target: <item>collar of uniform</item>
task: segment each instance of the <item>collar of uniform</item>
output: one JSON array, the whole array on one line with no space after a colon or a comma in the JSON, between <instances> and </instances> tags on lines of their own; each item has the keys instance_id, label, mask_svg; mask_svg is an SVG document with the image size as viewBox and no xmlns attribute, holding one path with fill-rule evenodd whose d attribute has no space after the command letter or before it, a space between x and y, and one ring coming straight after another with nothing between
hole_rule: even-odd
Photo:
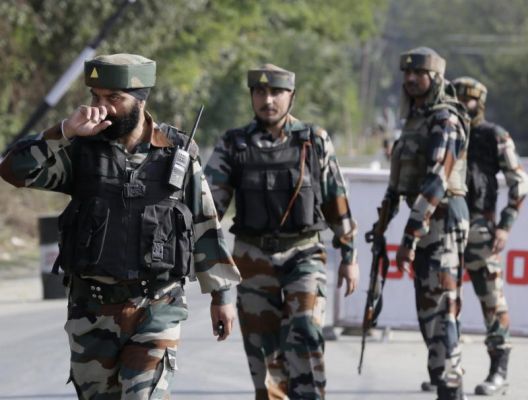
<instances>
[{"instance_id":1,"label":"collar of uniform","mask_svg":"<svg viewBox=\"0 0 528 400\"><path fill-rule=\"evenodd\" d=\"M290 114L286 115L286 120L281 131L286 136L290 135L292 131L301 130L304 128L304 124L299 120ZM247 129L248 133L252 134L256 132L263 132L268 131L259 120L255 118L249 125Z\"/></svg>"},{"instance_id":2,"label":"collar of uniform","mask_svg":"<svg viewBox=\"0 0 528 400\"><path fill-rule=\"evenodd\" d=\"M136 156L140 157L144 157L145 154L148 153L150 145L147 143L141 143L136 146L133 150L129 152L124 144L122 144L116 141L109 141L110 145L116 148L124 154L129 161L133 159L136 159Z\"/></svg>"},{"instance_id":3,"label":"collar of uniform","mask_svg":"<svg viewBox=\"0 0 528 400\"><path fill-rule=\"evenodd\" d=\"M284 125L282 130L285 135L290 135L292 131L297 131L301 130L305 128L305 126L301 121L294 117L290 114L288 114Z\"/></svg>"},{"instance_id":4,"label":"collar of uniform","mask_svg":"<svg viewBox=\"0 0 528 400\"><path fill-rule=\"evenodd\" d=\"M423 105L419 107L414 104L413 104L410 109L410 116L416 116L414 115L420 116L424 115L426 112L426 107L427 106Z\"/></svg>"},{"instance_id":5,"label":"collar of uniform","mask_svg":"<svg viewBox=\"0 0 528 400\"><path fill-rule=\"evenodd\" d=\"M171 147L173 145L168 138L167 135L160 130L157 124L154 123L151 115L147 112L145 112L145 120L148 125L148 133L146 137L145 136L145 141L150 143L150 145L161 148L167 147Z\"/></svg>"}]
</instances>

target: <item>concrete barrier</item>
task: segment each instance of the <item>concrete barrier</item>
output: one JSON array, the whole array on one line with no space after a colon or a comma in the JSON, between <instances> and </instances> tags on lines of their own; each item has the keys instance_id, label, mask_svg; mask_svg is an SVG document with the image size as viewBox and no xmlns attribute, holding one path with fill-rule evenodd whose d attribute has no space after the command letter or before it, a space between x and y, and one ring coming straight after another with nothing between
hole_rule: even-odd
<instances>
[{"instance_id":1,"label":"concrete barrier","mask_svg":"<svg viewBox=\"0 0 528 400\"><path fill-rule=\"evenodd\" d=\"M333 295L333 325L337 327L359 327L362 322L371 261L370 246L365 242L364 235L377 219L377 208L381 203L388 181L388 170L376 171L352 168L343 168L353 215L358 220L359 230L357 238L358 258L361 274L361 279L359 291L345 300L339 292ZM407 205L402 202L397 216L391 223L386 233L389 255L391 265L384 291L384 304L379 320L379 326L400 329L418 329L415 305L413 279L406 273L400 273L395 266L395 257L409 213ZM504 291L510 309L511 327L512 334L528 336L528 314L525 309L528 302L528 243L525 230L528 225L528 210L523 209L514 225L505 249L502 254L503 272L505 284ZM466 273L463 288L463 305L461 318L463 332L485 333L482 310ZM508 192L501 175L499 180L500 190L498 205L500 210L506 203ZM329 252L336 251L328 247Z\"/></svg>"}]
</instances>

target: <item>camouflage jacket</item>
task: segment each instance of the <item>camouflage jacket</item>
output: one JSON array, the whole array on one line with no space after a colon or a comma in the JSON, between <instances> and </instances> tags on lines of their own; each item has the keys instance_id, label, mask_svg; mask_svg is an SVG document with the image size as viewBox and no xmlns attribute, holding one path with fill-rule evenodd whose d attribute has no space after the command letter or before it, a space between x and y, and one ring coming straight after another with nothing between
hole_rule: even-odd
<instances>
[{"instance_id":1,"label":"camouflage jacket","mask_svg":"<svg viewBox=\"0 0 528 400\"><path fill-rule=\"evenodd\" d=\"M203 293L220 292L226 297L226 289L240 282L240 276L229 251L218 219L209 187L205 178L198 157L189 166L192 176L187 184L191 185L190 191L199 195L184 200L193 214L195 237L195 246L194 255L196 274ZM72 150L71 142L62 136L60 125L56 125L37 136L19 141L0 165L0 175L8 182L18 187L26 187L54 191L69 194L73 175L72 168ZM145 159L150 146L167 147L173 145L167 137L152 120L151 116L146 112L146 122L150 127L150 141L139 145L134 154L128 153L124 147L116 142L111 142L112 146L117 146L126 154L131 168L135 168Z\"/></svg>"},{"instance_id":2,"label":"camouflage jacket","mask_svg":"<svg viewBox=\"0 0 528 400\"><path fill-rule=\"evenodd\" d=\"M356 223L351 214L348 201L345 183L338 164L334 147L327 132L321 128L315 127L313 129L321 173L322 211L328 225L334 234L333 245L340 248L343 261L349 263L355 258L354 240L357 230ZM208 180L219 216L222 218L228 207L233 196L235 188L231 184L231 174L233 173L231 156L234 152L228 135L224 135L218 142L205 168L205 174ZM254 120L243 129L249 134L257 136L257 145L262 147L278 145L284 141L279 139L272 142L266 138L270 135ZM292 131L304 129L307 125L292 116L288 115L283 131L285 135L289 135Z\"/></svg>"},{"instance_id":3,"label":"camouflage jacket","mask_svg":"<svg viewBox=\"0 0 528 400\"><path fill-rule=\"evenodd\" d=\"M465 158L467 154L467 135L463 126L456 114L445 109L428 114L426 108L411 108L409 116L419 114L428 120L428 128L427 143L425 143L426 170L425 177L420 185L419 194L414 198L408 198L407 201L411 210L410 215L405 227L401 245L414 250L419 239L429 233L429 224L430 218L439 204L447 198L448 194L447 190L449 178L456 161ZM390 183L385 194L385 199L389 200L391 207L390 215L391 217L397 212L400 201L400 194Z\"/></svg>"},{"instance_id":4,"label":"camouflage jacket","mask_svg":"<svg viewBox=\"0 0 528 400\"><path fill-rule=\"evenodd\" d=\"M528 178L519 161L514 142L509 133L501 126L488 122L481 118L478 122L472 121L470 136L470 142L468 154L468 165L471 169L476 168L480 174L487 175L478 182L470 182L470 189L477 185L491 185L490 189L480 187L476 189L481 196L486 195L487 190L498 190L495 175L499 170L503 173L508 189L508 200L506 205L501 211L497 227L509 231L518 215L521 204L528 193ZM495 219L496 197L496 192L488 195L495 199L486 205L492 209L479 209L480 204L471 204L471 196L468 196L468 204L472 217L476 217L478 213L489 211L489 215L484 216ZM474 178L468 173L468 180Z\"/></svg>"}]
</instances>

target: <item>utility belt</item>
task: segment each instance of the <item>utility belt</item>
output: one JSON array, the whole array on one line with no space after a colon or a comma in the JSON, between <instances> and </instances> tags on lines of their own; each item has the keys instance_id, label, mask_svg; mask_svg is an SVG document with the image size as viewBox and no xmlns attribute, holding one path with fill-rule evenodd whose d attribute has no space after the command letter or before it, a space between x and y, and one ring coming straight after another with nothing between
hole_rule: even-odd
<instances>
[{"instance_id":1,"label":"utility belt","mask_svg":"<svg viewBox=\"0 0 528 400\"><path fill-rule=\"evenodd\" d=\"M280 236L273 234L264 234L259 236L241 235L236 236L237 240L259 247L263 251L272 253L277 252L282 252L291 249L291 248L303 246L309 244L314 244L320 241L318 232L312 232L304 234L298 234L294 236Z\"/></svg>"},{"instance_id":2,"label":"utility belt","mask_svg":"<svg viewBox=\"0 0 528 400\"><path fill-rule=\"evenodd\" d=\"M167 282L168 281L154 281L146 279L121 282L114 284L107 284L93 279L85 278L81 278L74 274L71 279L70 288L70 296L73 302L95 302L101 304L117 304L126 302L128 299L138 297L147 297L151 299L159 299L177 287L183 287L184 280Z\"/></svg>"},{"instance_id":3,"label":"utility belt","mask_svg":"<svg viewBox=\"0 0 528 400\"><path fill-rule=\"evenodd\" d=\"M466 195L467 191L461 189L459 190L451 189L447 189L446 191L446 195L447 197L464 196Z\"/></svg>"}]
</instances>

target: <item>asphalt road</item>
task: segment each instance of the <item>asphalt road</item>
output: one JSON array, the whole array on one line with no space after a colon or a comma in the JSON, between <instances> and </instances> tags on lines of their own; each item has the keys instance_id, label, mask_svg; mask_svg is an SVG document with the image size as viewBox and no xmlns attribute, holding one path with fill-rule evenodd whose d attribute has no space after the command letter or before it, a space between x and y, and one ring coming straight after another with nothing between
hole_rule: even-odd
<instances>
[{"instance_id":1,"label":"asphalt road","mask_svg":"<svg viewBox=\"0 0 528 400\"><path fill-rule=\"evenodd\" d=\"M73 387L66 384L68 373L68 344L63 328L66 304L64 300L39 300L41 295L40 279L34 278L0 280L0 400L75 399ZM434 395L419 392L420 382L426 378L426 348L417 332L393 331L384 336L379 331L368 341L362 375L358 377L357 368L361 339L356 336L340 336L337 341L328 341L326 349L327 399L402 400L436 399ZM210 331L208 296L200 295L197 284L193 284L187 289L191 315L182 330L182 341L178 356L178 371L172 398L195 400L199 399L224 400L252 399L253 392L238 327L233 336L223 343L216 343ZM469 399L480 398L471 394L474 387L487 374L488 362L483 343L483 337L479 335L464 335L463 362L465 370L465 390ZM528 338L514 338L514 349L512 353L510 379L511 386L508 395L498 397L503 400L528 400Z\"/></svg>"}]
</instances>

